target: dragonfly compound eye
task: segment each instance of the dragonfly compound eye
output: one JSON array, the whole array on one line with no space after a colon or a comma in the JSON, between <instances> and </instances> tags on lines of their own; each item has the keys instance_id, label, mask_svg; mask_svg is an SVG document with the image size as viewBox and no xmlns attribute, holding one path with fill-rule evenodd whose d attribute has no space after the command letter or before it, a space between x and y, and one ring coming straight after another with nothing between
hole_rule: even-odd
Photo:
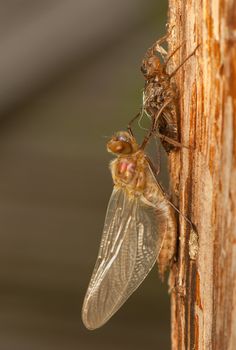
<instances>
[{"instance_id":1,"label":"dragonfly compound eye","mask_svg":"<svg viewBox=\"0 0 236 350\"><path fill-rule=\"evenodd\" d=\"M133 153L137 150L137 146L138 147L136 142L131 136L128 132L119 132L115 134L107 144L107 148L108 152L111 152L117 154L129 154Z\"/></svg>"}]
</instances>

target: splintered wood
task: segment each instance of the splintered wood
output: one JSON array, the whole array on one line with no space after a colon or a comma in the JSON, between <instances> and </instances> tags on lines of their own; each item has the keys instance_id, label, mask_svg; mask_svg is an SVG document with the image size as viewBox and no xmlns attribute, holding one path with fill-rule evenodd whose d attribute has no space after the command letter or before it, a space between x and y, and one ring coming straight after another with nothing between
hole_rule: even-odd
<instances>
[{"instance_id":1,"label":"splintered wood","mask_svg":"<svg viewBox=\"0 0 236 350\"><path fill-rule=\"evenodd\" d=\"M189 60L176 76L175 81L181 97L180 106L180 141L193 147L191 153L182 147L180 158L176 152L169 155L172 189L179 194L181 212L190 217L197 227L198 237L193 237L185 222L181 219L179 247L177 261L173 266L170 281L172 312L172 349L205 350L236 350L236 180L236 18L236 0L223 1L169 0L169 25L174 27L168 40L171 51L177 43L186 41L186 45L172 59L173 68L179 65L185 56L199 43L202 43L195 55L195 60ZM176 169L180 169L179 176L176 176ZM198 249L193 248L198 240Z\"/></svg>"}]
</instances>

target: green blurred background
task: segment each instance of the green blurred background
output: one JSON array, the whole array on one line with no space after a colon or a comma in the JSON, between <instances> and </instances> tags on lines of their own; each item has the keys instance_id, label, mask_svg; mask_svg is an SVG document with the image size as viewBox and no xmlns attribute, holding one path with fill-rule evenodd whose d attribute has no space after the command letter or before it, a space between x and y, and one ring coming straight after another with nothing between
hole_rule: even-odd
<instances>
[{"instance_id":1,"label":"green blurred background","mask_svg":"<svg viewBox=\"0 0 236 350\"><path fill-rule=\"evenodd\" d=\"M113 318L102 328L92 332L85 329L81 320L81 310L83 299L97 255L106 208L112 189L112 180L107 166L112 157L107 154L105 147L107 137L117 130L124 129L129 121L137 112L141 104L142 89L144 82L140 69L141 60L146 50L165 30L167 7L166 1L125 0L117 1L100 0L78 1L47 1L20 0L1 3L0 26L0 42L1 46L0 69L1 82L0 97L0 162L1 166L0 177L1 242L0 249L0 350L68 350L169 349L169 301L166 284L161 284L155 267L140 287Z\"/></svg>"}]
</instances>

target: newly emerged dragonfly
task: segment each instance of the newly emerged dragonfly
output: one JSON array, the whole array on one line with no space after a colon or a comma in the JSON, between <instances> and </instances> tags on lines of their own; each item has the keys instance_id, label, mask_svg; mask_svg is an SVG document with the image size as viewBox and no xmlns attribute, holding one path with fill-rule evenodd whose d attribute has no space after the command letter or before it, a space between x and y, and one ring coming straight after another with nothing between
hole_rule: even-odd
<instances>
[{"instance_id":1,"label":"newly emerged dragonfly","mask_svg":"<svg viewBox=\"0 0 236 350\"><path fill-rule=\"evenodd\" d=\"M118 156L111 162L110 167L114 184L113 191L108 206L99 253L84 301L82 315L84 325L89 329L95 329L105 324L142 282L157 260L159 264L159 269L162 273L171 261L175 252L176 240L176 221L174 211L157 180L153 171L151 163L144 151L143 147L139 145L131 133L124 131L116 133L107 144L107 150Z\"/></svg>"}]
</instances>

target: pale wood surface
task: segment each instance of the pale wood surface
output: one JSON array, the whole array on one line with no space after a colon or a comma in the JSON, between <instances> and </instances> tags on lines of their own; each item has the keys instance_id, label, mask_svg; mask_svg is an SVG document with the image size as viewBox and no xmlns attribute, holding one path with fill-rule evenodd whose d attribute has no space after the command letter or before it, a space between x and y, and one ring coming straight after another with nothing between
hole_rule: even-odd
<instances>
[{"instance_id":1,"label":"pale wood surface","mask_svg":"<svg viewBox=\"0 0 236 350\"><path fill-rule=\"evenodd\" d=\"M232 0L227 1L169 0L170 26L175 25L169 43L172 50L186 39L186 44L173 59L173 68L177 66L185 57L193 51L197 44L202 43L196 54L189 60L175 77L180 91L181 101L181 114L180 121L182 142L195 149L183 149L170 157L173 196L178 197L181 211L187 215L197 227L199 247L196 260L189 258L189 228L184 219L180 219L180 236L177 262L173 267L170 282L172 289L172 349L204 349L231 350L236 349L236 140L235 135L236 123L236 1Z\"/></svg>"}]
</instances>

